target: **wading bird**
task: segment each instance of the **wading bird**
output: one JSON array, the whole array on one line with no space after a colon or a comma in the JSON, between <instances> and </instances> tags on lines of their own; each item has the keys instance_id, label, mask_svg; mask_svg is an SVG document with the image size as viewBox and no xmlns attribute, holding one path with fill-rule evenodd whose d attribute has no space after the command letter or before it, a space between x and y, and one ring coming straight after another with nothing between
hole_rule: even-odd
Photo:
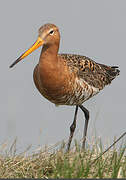
<instances>
[{"instance_id":1,"label":"wading bird","mask_svg":"<svg viewBox=\"0 0 126 180\"><path fill-rule=\"evenodd\" d=\"M85 148L85 144L87 132L89 117L89 112L82 104L87 100L95 95L107 85L111 83L114 78L119 75L119 71L117 66L109 66L102 64L97 63L89 58L85 56L78 55L72 54L58 54L60 39L60 34L59 30L57 26L53 24L46 24L41 26L38 32L38 38L36 42L16 60L10 67L11 68L16 64L23 59L32 52L39 47L43 45L39 61L34 70L33 76L36 87L41 94L46 98L53 103L57 105L65 105L76 106L75 111L73 123L70 127L70 135L67 147L68 152L69 151L71 143L76 126L76 121L77 117L78 107L82 110L85 116L85 123L84 130L82 147Z\"/></svg>"}]
</instances>

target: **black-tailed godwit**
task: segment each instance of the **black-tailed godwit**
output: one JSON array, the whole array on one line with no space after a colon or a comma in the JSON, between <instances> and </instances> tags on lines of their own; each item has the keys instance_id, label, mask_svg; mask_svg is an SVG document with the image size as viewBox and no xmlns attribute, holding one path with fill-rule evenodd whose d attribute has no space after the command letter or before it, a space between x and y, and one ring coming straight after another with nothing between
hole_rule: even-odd
<instances>
[{"instance_id":1,"label":"black-tailed godwit","mask_svg":"<svg viewBox=\"0 0 126 180\"><path fill-rule=\"evenodd\" d=\"M82 147L85 148L85 144L87 132L88 123L89 119L89 112L82 104L87 100L98 93L107 85L110 84L113 79L118 75L120 71L119 71L117 66L109 66L97 63L89 58L85 56L70 54L58 54L60 39L60 33L58 27L53 24L46 24L39 28L37 41L14 62L10 67L11 68L16 64L23 59L33 51L39 47L43 45L40 57L39 62L35 67L33 76L36 87L41 94L46 98L53 103L57 105L67 105L76 106L75 111L73 123L70 127L70 135L68 143L67 150L69 150L73 136L76 126L76 121L77 117L78 107L82 110L85 116L85 123L84 130Z\"/></svg>"}]
</instances>

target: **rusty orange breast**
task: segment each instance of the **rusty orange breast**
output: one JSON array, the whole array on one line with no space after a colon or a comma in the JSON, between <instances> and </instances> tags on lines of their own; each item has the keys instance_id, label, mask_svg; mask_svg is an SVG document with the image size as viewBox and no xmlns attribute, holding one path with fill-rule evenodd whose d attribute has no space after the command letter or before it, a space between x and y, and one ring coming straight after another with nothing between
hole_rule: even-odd
<instances>
[{"instance_id":1,"label":"rusty orange breast","mask_svg":"<svg viewBox=\"0 0 126 180\"><path fill-rule=\"evenodd\" d=\"M70 82L73 80L70 78L74 76L73 75L71 76L67 66L65 66L64 62L59 59L58 60L56 63L53 61L49 61L47 58L44 62L44 59L41 64L40 62L36 67L34 71L34 81L37 88L42 95L46 98L52 102L56 104L65 104L65 102L68 95L69 97L69 92L71 92L71 90L69 86L69 82Z\"/></svg>"}]
</instances>

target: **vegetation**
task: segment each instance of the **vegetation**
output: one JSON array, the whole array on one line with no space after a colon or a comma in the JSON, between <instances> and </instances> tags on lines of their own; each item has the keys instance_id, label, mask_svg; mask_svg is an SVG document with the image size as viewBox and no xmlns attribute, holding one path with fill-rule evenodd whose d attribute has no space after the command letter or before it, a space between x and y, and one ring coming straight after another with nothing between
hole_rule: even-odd
<instances>
[{"instance_id":1,"label":"vegetation","mask_svg":"<svg viewBox=\"0 0 126 180\"><path fill-rule=\"evenodd\" d=\"M75 141L74 145L69 153L65 153L65 143L60 143L60 147L54 146L49 148L45 147L44 150L40 150L30 155L27 155L27 151L21 154L16 154L15 148L16 140L7 152L3 154L2 151L4 151L4 145L0 145L2 149L0 157L0 178L126 178L126 159L125 152L126 146L124 143L118 150L114 147L108 151L103 155L95 161L94 160L102 153L103 149L102 144L97 142L91 147L87 147L85 151L82 151L79 144Z\"/></svg>"}]
</instances>

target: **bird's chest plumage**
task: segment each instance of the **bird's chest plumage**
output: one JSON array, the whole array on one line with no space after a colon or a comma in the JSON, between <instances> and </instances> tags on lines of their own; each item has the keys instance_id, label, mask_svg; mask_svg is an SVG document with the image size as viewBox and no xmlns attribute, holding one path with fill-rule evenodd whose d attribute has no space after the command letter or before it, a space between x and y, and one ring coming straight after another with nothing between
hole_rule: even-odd
<instances>
[{"instance_id":1,"label":"bird's chest plumage","mask_svg":"<svg viewBox=\"0 0 126 180\"><path fill-rule=\"evenodd\" d=\"M37 88L42 95L50 101L58 105L77 105L81 104L88 99L99 92L100 91L96 88L94 88L89 85L82 79L77 77L77 73L71 72L70 73L69 69L65 69L64 67L60 68L52 68L54 67L45 68L43 67L41 68L37 65L34 71L34 81Z\"/></svg>"},{"instance_id":2,"label":"bird's chest plumage","mask_svg":"<svg viewBox=\"0 0 126 180\"><path fill-rule=\"evenodd\" d=\"M42 64L42 66L37 65L34 71L34 81L37 88L42 95L49 100L54 103L57 104L61 103L62 100L61 100L64 95L67 94L66 83L67 85L67 79L65 75L64 74L66 70L62 68L61 70L60 67L57 67L49 65L50 66L46 65L46 66Z\"/></svg>"}]
</instances>

